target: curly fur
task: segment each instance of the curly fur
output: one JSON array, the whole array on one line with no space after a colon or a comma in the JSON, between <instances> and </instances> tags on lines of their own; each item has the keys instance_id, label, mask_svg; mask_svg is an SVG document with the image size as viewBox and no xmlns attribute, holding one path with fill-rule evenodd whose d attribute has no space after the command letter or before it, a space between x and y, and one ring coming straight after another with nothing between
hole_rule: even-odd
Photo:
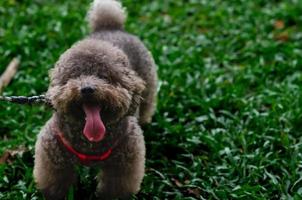
<instances>
[{"instance_id":1,"label":"curly fur","mask_svg":"<svg viewBox=\"0 0 302 200\"><path fill-rule=\"evenodd\" d=\"M56 139L53 127L59 128L74 149L85 154L99 154L105 151L109 146L118 141L111 156L106 161L97 161L88 165L100 167L101 172L98 179L97 194L100 199L111 199L121 197L126 197L138 191L144 175L145 149L143 134L139 124L149 123L154 112L155 106L157 79L155 65L151 55L138 38L125 32L121 28L124 22L124 12L118 2L111 0L95 0L89 13L90 21L94 32L86 38L74 45L64 53L60 57L54 68L50 73L51 82L47 94L56 111L42 129L36 142L34 176L37 186L47 199L63 199L68 189L76 180L74 166L81 164L75 155L69 153L61 143ZM102 109L101 116L106 127L106 136L104 140L94 143L89 142L83 135L83 129L85 122L85 116L82 105L87 103L99 105ZM86 87L93 88L95 92L89 98L81 93L81 89Z\"/></svg>"}]
</instances>

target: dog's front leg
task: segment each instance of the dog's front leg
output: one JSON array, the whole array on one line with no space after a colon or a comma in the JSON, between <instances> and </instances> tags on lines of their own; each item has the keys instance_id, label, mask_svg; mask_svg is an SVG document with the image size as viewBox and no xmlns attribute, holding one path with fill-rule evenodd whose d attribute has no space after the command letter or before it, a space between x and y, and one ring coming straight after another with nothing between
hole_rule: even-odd
<instances>
[{"instance_id":1,"label":"dog's front leg","mask_svg":"<svg viewBox=\"0 0 302 200\"><path fill-rule=\"evenodd\" d=\"M113 150L112 156L108 159L104 165L102 172L99 177L99 183L97 187L97 195L101 199L128 198L133 194L138 192L144 175L145 161L145 146L144 139L141 128L138 126L137 121L134 117L129 117L123 122L123 126L122 130L126 132L119 134L123 135L118 144Z\"/></svg>"},{"instance_id":2,"label":"dog's front leg","mask_svg":"<svg viewBox=\"0 0 302 200\"><path fill-rule=\"evenodd\" d=\"M45 199L50 200L55 200L64 199L67 192L70 186L74 183L75 179L75 174L73 166L61 157L61 153L57 145L56 141L51 138L47 137L46 133L42 131L36 143L35 150L35 157L34 176L38 189L42 192Z\"/></svg>"}]
</instances>

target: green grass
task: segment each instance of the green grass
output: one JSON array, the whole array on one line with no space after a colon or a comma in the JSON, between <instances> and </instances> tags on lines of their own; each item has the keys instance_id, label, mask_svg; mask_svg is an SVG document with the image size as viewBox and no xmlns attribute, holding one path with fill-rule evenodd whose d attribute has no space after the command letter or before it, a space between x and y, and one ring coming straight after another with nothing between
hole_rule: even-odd
<instances>
[{"instance_id":1,"label":"green grass","mask_svg":"<svg viewBox=\"0 0 302 200\"><path fill-rule=\"evenodd\" d=\"M298 0L197 0L179 1L171 0L135 1L125 0L124 4L128 9L129 17L126 30L139 36L154 55L157 64L160 81L158 108L152 124L144 129L147 148L147 169L142 189L135 199L283 199L302 200L302 31L302 1ZM85 36L89 31L84 18L90 1L86 0L1 0L0 5L0 72L14 56L22 57L22 64L16 78L5 90L4 95L35 95L46 91L48 83L48 72L63 51L75 42ZM36 190L32 179L33 155L33 146L39 130L51 113L43 107L38 108L24 107L0 103L0 153L23 145L30 150L23 155L16 157L11 164L0 165L0 199L40 199L41 195ZM69 199L86 196L93 199L95 169L81 168L80 183L69 192ZM280 20L285 24L280 26L275 24Z\"/></svg>"}]
</instances>

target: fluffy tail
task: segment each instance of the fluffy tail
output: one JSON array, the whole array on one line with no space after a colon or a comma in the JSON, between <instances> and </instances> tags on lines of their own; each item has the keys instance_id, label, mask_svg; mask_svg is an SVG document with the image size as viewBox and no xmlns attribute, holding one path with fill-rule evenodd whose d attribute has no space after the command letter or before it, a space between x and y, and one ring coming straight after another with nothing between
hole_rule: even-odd
<instances>
[{"instance_id":1,"label":"fluffy tail","mask_svg":"<svg viewBox=\"0 0 302 200\"><path fill-rule=\"evenodd\" d=\"M88 14L89 23L93 31L94 32L103 29L123 29L124 23L126 19L126 15L125 11L122 6L121 3L115 0L94 0L94 1Z\"/></svg>"}]
</instances>

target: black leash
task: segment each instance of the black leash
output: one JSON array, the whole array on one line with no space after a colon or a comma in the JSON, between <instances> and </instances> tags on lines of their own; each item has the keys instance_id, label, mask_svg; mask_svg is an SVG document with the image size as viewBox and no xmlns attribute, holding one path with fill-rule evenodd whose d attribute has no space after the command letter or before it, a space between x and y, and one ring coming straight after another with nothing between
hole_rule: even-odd
<instances>
[{"instance_id":1,"label":"black leash","mask_svg":"<svg viewBox=\"0 0 302 200\"><path fill-rule=\"evenodd\" d=\"M47 99L45 95L41 95L37 96L33 96L29 97L21 96L9 96L11 97L5 96L0 96L0 101L10 102L13 103L25 105L28 104L28 105L39 104L44 104L52 107L49 99Z\"/></svg>"}]
</instances>

